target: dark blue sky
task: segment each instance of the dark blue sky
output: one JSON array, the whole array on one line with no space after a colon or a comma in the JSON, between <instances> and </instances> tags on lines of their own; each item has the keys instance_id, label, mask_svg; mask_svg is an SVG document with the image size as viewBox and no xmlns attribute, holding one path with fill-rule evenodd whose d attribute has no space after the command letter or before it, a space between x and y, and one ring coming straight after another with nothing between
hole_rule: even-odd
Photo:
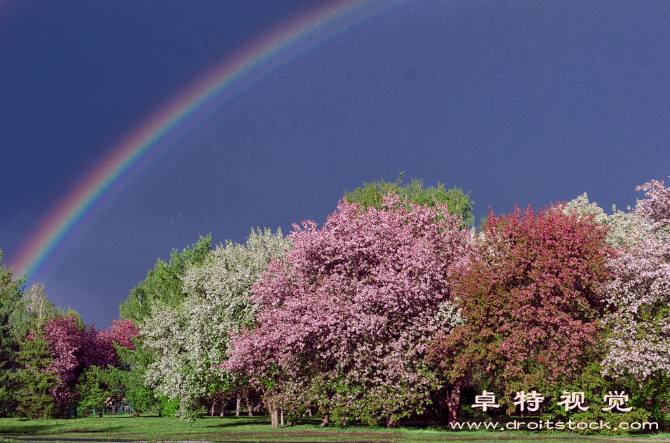
<instances>
[{"instance_id":1,"label":"dark blue sky","mask_svg":"<svg viewBox=\"0 0 670 443\"><path fill-rule=\"evenodd\" d=\"M427 186L442 182L471 192L478 220L489 208L507 213L515 202L541 207L555 201L570 200L585 192L606 210L635 204L635 186L670 174L670 4L663 1L416 1L403 5L346 30L276 70L188 132L101 208L37 277L47 285L47 296L58 304L78 310L86 322L106 327L118 316L118 305L157 260L211 232L216 244L228 239L243 243L252 226L290 229L291 223L310 218L322 223L344 193L374 179L393 180L404 170L406 179L421 178ZM4 263L12 265L39 222L119 142L225 58L233 56L275 28L325 2L289 0L167 1L0 1L0 247L5 252Z\"/></svg>"}]
</instances>

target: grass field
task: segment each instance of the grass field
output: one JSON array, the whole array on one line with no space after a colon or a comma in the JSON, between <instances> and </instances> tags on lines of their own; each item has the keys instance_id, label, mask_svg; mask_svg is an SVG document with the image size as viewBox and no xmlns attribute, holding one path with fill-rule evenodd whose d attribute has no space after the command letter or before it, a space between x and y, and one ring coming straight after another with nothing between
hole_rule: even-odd
<instances>
[{"instance_id":1,"label":"grass field","mask_svg":"<svg viewBox=\"0 0 670 443\"><path fill-rule=\"evenodd\" d=\"M289 442L426 442L488 442L503 441L507 443L537 441L566 441L570 443L613 441L670 441L670 433L649 434L638 436L606 437L580 437L567 433L543 434L526 431L449 431L434 429L406 428L390 429L379 427L337 427L321 428L319 419L303 419L300 425L272 430L268 417L213 417L205 416L191 425L175 418L151 416L134 417L127 415L108 415L101 418L97 417L69 419L31 420L10 418L0 419L0 441L96 441L100 442L115 441L210 441Z\"/></svg>"}]
</instances>

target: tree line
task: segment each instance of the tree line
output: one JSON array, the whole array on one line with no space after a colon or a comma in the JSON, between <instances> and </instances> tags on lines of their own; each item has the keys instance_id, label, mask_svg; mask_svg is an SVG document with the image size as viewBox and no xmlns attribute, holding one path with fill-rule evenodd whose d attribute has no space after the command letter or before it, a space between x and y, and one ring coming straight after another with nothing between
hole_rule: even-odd
<instances>
[{"instance_id":1,"label":"tree line","mask_svg":"<svg viewBox=\"0 0 670 443\"><path fill-rule=\"evenodd\" d=\"M0 305L1 359L0 399L4 415L53 416L78 406L88 412L106 397L127 398L137 412L153 408L192 421L204 410L214 413L229 405L270 413L273 426L296 422L304 414L321 416L323 425L359 422L396 427L402 420L428 416L445 424L468 418L483 419L487 413L473 406L484 391L493 394L502 413L523 413L519 395L533 392L545 399L542 412L597 421L615 414L603 400L617 391L629 401L616 420L661 420L668 411L670 358L670 188L655 180L636 188L646 193L633 210L606 213L584 195L568 203L558 203L539 209L517 207L507 214L490 214L476 230L469 195L457 188L446 190L443 184L425 189L419 179L404 185L400 176L396 182L372 182L346 194L322 227L306 220L285 237L280 231L253 229L245 244L225 243L212 248L210 235L180 252L174 250L169 263L160 260L120 306L121 318L107 331L85 326L76 313L55 309L38 285L25 290L23 279L12 280L12 271L1 267ZM587 408L568 409L566 396L578 392Z\"/></svg>"}]
</instances>

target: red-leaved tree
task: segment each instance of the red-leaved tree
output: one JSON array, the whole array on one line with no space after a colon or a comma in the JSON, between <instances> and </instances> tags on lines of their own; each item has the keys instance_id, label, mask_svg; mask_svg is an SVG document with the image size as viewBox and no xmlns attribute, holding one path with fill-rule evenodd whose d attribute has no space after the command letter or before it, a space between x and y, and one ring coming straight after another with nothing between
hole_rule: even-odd
<instances>
[{"instance_id":1,"label":"red-leaved tree","mask_svg":"<svg viewBox=\"0 0 670 443\"><path fill-rule=\"evenodd\" d=\"M606 266L606 258L615 251L604 243L607 232L605 227L597 225L588 217L582 218L564 213L561 206L534 212L530 206L524 210L516 207L509 215L496 216L491 212L478 242L476 254L469 267L463 268L456 279L455 288L457 300L467 323L438 336L431 345L429 360L442 368L443 377L455 391L449 412L449 422L456 420L458 391L464 382L479 372L495 382L504 395L499 404L508 406L510 413L514 408L511 399L513 392L537 390L547 395L552 391L563 389L583 371L585 366L596 358L592 353L603 340L601 321L605 308L601 292L603 283L613 278Z\"/></svg>"},{"instance_id":2,"label":"red-leaved tree","mask_svg":"<svg viewBox=\"0 0 670 443\"><path fill-rule=\"evenodd\" d=\"M373 208L365 210L356 203L342 202L320 230L313 221L305 222L291 234L292 248L284 257L272 261L260 282L254 287L252 301L259 305L256 327L233 335L232 344L234 350L223 366L237 374L244 374L263 391L275 425L277 409L297 414L309 407L319 409L325 418L341 423L357 419L372 423L385 418L388 426L396 426L399 419L414 413L422 413L430 402L430 393L439 388L436 378L424 364L425 347L438 331L450 328L459 318L451 304L450 273L455 265L465 260L468 254L467 231L459 230L460 220L449 215L445 204L430 208L404 204L397 196L387 196L380 211Z\"/></svg>"}]
</instances>

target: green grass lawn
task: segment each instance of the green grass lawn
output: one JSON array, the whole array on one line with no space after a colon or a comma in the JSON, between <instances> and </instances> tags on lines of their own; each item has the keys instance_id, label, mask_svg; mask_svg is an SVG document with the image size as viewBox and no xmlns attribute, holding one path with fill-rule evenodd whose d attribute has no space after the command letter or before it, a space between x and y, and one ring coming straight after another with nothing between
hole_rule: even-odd
<instances>
[{"instance_id":1,"label":"green grass lawn","mask_svg":"<svg viewBox=\"0 0 670 443\"><path fill-rule=\"evenodd\" d=\"M280 429L271 429L268 416L251 417L245 416L224 418L204 416L191 425L175 418L150 415L135 417L128 415L107 415L101 418L96 417L69 419L33 420L10 418L0 419L0 440L37 441L44 439L91 441L229 441L274 442L467 442L486 442L503 441L507 443L543 440L552 441L566 441L570 443L632 440L670 441L670 433L649 434L633 437L629 436L615 437L579 437L567 433L541 434L525 431L449 431L433 429L411 428L388 429L383 427L355 426L320 428L318 418L304 418L299 425Z\"/></svg>"}]
</instances>

